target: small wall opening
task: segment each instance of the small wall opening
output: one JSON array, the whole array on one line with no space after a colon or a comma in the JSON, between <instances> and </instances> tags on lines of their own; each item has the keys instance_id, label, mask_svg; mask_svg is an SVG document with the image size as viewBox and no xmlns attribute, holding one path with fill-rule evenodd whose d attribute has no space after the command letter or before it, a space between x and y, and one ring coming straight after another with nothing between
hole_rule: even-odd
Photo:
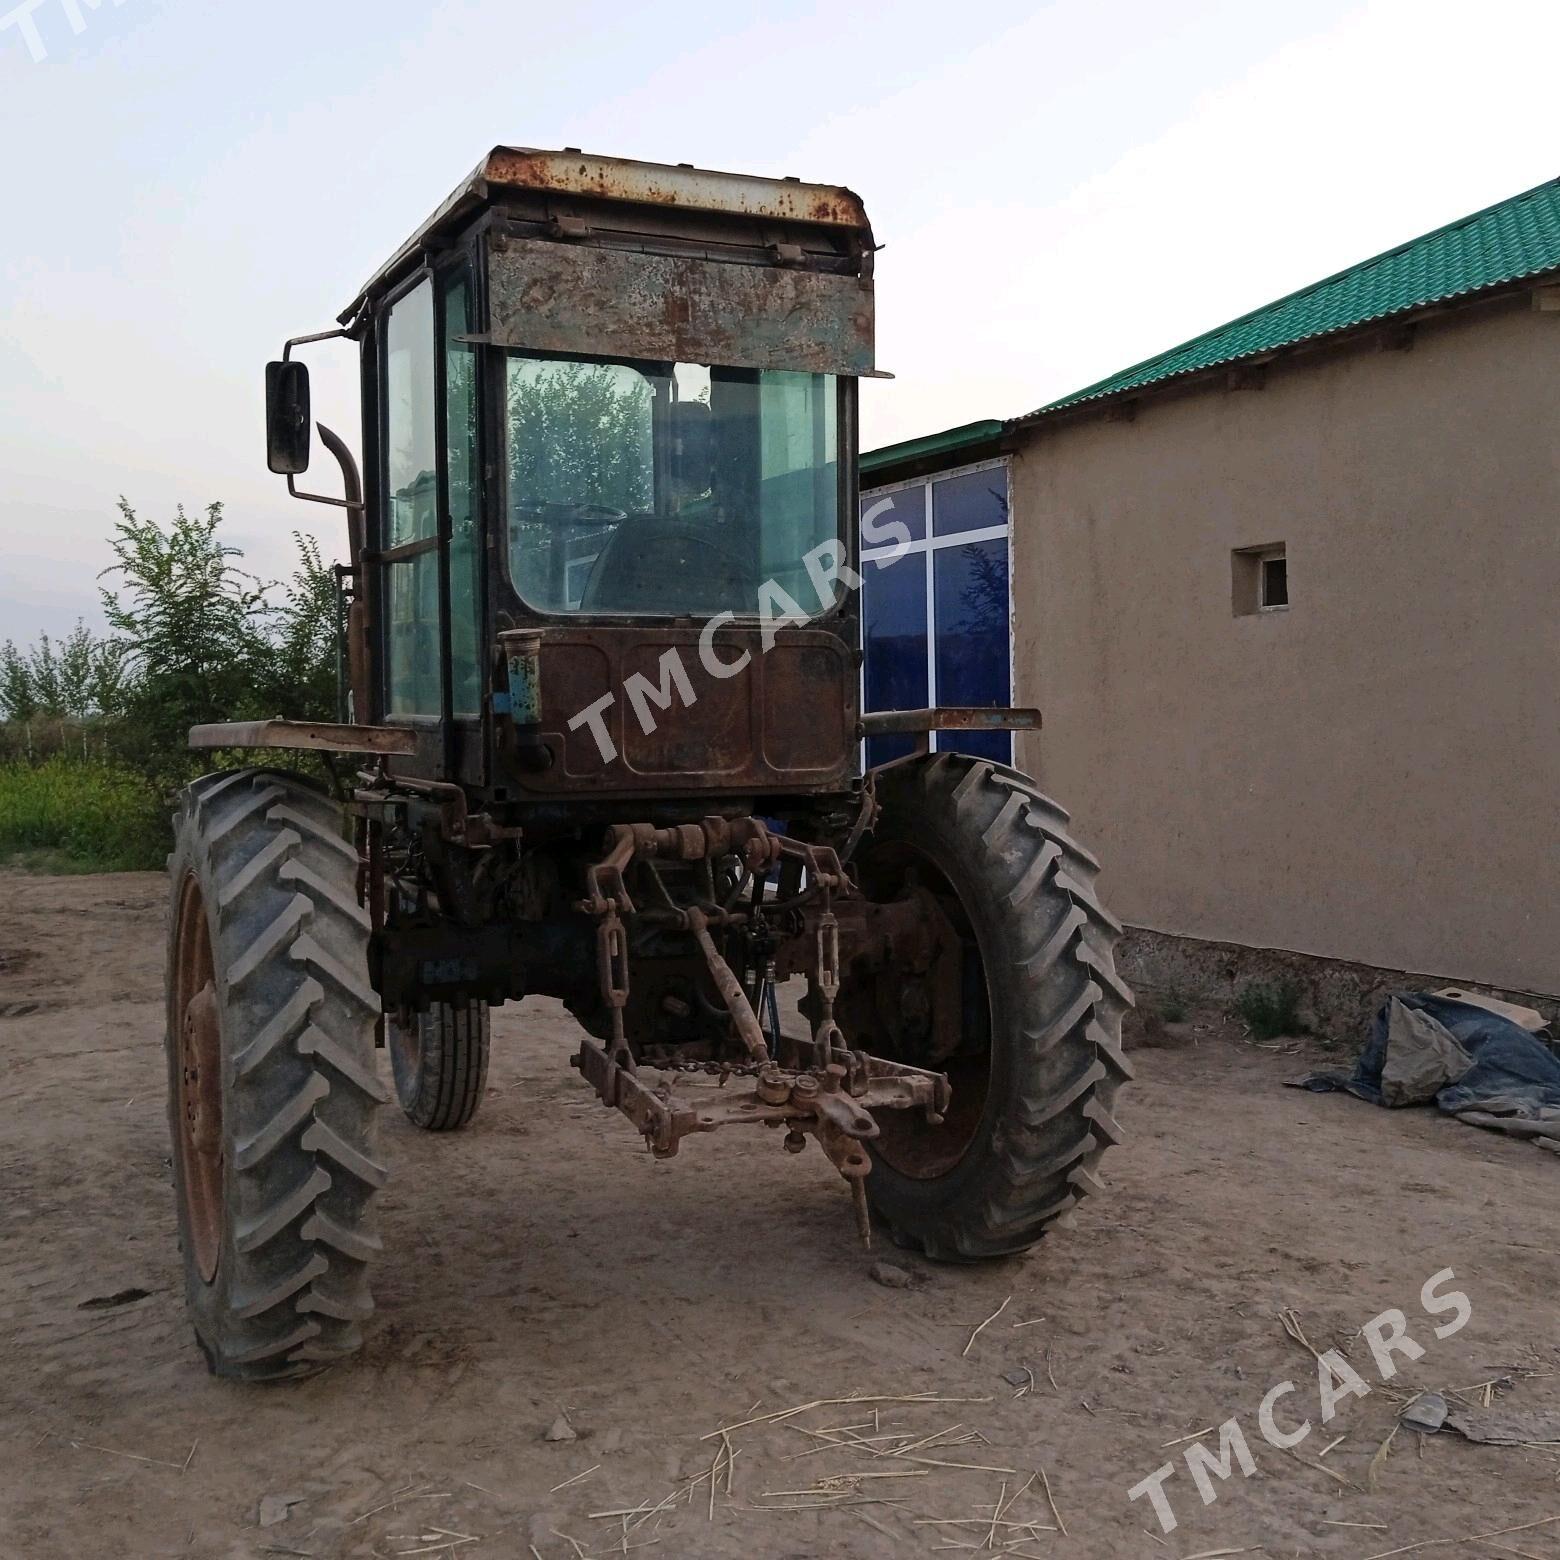
<instances>
[{"instance_id":1,"label":"small wall opening","mask_svg":"<svg viewBox=\"0 0 1560 1560\"><path fill-rule=\"evenodd\" d=\"M1290 604L1285 543L1274 543L1257 547L1232 550L1232 607L1234 615L1239 616L1287 609Z\"/></svg>"},{"instance_id":2,"label":"small wall opening","mask_svg":"<svg viewBox=\"0 0 1560 1560\"><path fill-rule=\"evenodd\" d=\"M1285 557L1281 554L1276 556L1264 557L1260 563L1259 607L1270 608L1288 605L1287 565Z\"/></svg>"}]
</instances>

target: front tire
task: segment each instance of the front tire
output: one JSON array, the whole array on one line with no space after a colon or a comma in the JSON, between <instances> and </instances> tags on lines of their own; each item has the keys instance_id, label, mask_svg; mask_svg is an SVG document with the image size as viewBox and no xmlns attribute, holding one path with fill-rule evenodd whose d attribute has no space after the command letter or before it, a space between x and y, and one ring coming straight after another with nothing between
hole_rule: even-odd
<instances>
[{"instance_id":1,"label":"front tire","mask_svg":"<svg viewBox=\"0 0 1560 1560\"><path fill-rule=\"evenodd\" d=\"M466 1127L475 1115L485 1091L490 1047L490 1010L487 1002L474 1000L457 1004L436 1003L427 1012L414 1015L413 1027L404 1029L394 1020L389 1021L388 1042L397 1097L406 1116L415 1125L429 1131L453 1131Z\"/></svg>"},{"instance_id":2,"label":"front tire","mask_svg":"<svg viewBox=\"0 0 1560 1560\"><path fill-rule=\"evenodd\" d=\"M340 812L330 800L292 774L247 769L203 778L181 793L169 866L172 892L167 1046L174 1177L189 1310L208 1365L219 1376L258 1381L307 1374L357 1351L372 1304L366 1273L379 1248L371 1201L387 1175L374 1147L377 1110L387 1093L375 1076L373 1032L378 1003L366 972L367 916L355 901L356 856L340 835Z\"/></svg>"},{"instance_id":3,"label":"front tire","mask_svg":"<svg viewBox=\"0 0 1560 1560\"><path fill-rule=\"evenodd\" d=\"M966 978L963 1037L943 1065L953 1084L953 1106L937 1128L908 1112L883 1112L866 1189L870 1204L898 1242L945 1261L978 1260L1025 1250L1085 1196L1101 1188L1095 1170L1105 1149L1121 1139L1113 1111L1117 1090L1132 1074L1120 1044L1121 1021L1132 995L1114 972L1113 949L1122 929L1093 893L1098 864L1068 833L1068 815L1015 769L961 755L941 754L893 765L879 774L877 791L882 813L858 868L869 898L894 897L912 887L930 889L957 931L977 978Z\"/></svg>"}]
</instances>

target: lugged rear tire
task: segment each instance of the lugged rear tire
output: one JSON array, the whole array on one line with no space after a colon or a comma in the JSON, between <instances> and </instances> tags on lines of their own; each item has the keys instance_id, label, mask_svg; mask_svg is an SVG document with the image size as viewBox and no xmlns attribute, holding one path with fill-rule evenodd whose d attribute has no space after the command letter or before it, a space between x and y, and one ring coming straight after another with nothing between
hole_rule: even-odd
<instances>
[{"instance_id":1,"label":"lugged rear tire","mask_svg":"<svg viewBox=\"0 0 1560 1560\"><path fill-rule=\"evenodd\" d=\"M908 869L954 908L967 945L980 955L990 1039L980 1055L950 1061L955 1096L946 1126L936 1129L907 1112L880 1112L883 1138L868 1145L874 1163L866 1185L869 1203L897 1241L943 1261L977 1260L1022 1251L1094 1190L1099 1157L1122 1136L1113 1112L1118 1087L1133 1075L1120 1044L1121 1021L1132 995L1114 972L1113 950L1122 928L1094 896L1098 863L1068 832L1068 815L1016 769L962 755L942 754L895 764L880 773L876 792L883 811L859 863L864 885L891 883Z\"/></svg>"},{"instance_id":2,"label":"lugged rear tire","mask_svg":"<svg viewBox=\"0 0 1560 1560\"><path fill-rule=\"evenodd\" d=\"M474 1000L460 1004L438 1003L415 1017L415 1030L404 1033L392 1019L388 1041L397 1098L409 1121L429 1131L456 1131L471 1123L485 1092L490 1046L490 1010L487 1002Z\"/></svg>"},{"instance_id":3,"label":"lugged rear tire","mask_svg":"<svg viewBox=\"0 0 1560 1560\"><path fill-rule=\"evenodd\" d=\"M372 1198L387 1177L374 1145L378 1108L389 1093L376 1077L373 1031L379 1005L366 970L368 918L355 899L356 856L341 837L339 808L294 774L245 769L203 778L182 792L175 820L168 984L169 1116L186 1293L196 1335L213 1374L257 1381L308 1374L357 1351L372 1306L367 1269L381 1248L372 1217Z\"/></svg>"}]
</instances>

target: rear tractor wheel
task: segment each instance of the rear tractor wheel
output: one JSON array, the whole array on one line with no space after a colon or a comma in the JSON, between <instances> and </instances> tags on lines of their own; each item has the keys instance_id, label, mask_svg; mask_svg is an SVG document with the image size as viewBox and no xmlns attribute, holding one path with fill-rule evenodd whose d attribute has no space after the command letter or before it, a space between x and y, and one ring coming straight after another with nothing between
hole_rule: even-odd
<instances>
[{"instance_id":1,"label":"rear tractor wheel","mask_svg":"<svg viewBox=\"0 0 1560 1560\"><path fill-rule=\"evenodd\" d=\"M1017 770L961 755L940 754L891 766L878 776L879 820L856 865L867 897L884 901L928 891L962 947L956 991L917 993L899 979L873 992L842 990L841 1003L881 1015L867 1045L901 1061L947 1071L953 1090L950 1111L937 1127L910 1112L882 1112L867 1185L868 1201L898 1242L942 1260L973 1260L1022 1251L1099 1185L1095 1170L1105 1149L1121 1137L1113 1106L1119 1085L1132 1075L1119 1043L1122 1015L1133 999L1114 971L1113 950L1122 929L1094 896L1097 862L1068 833L1068 816ZM911 1044L902 1014L933 1011L937 1000L957 1014L956 1022ZM896 1004L894 1016L882 1022L886 1000Z\"/></svg>"},{"instance_id":2,"label":"rear tractor wheel","mask_svg":"<svg viewBox=\"0 0 1560 1560\"><path fill-rule=\"evenodd\" d=\"M387 1095L375 1075L373 1032L378 1003L366 973L367 917L355 900L356 855L341 838L339 811L329 799L291 774L246 770L204 777L181 795L172 854L167 1046L174 1179L187 1299L199 1344L215 1375L254 1380L304 1375L355 1352L372 1305L366 1271L380 1248L370 1212L374 1194L387 1178L373 1144L378 1105Z\"/></svg>"},{"instance_id":3,"label":"rear tractor wheel","mask_svg":"<svg viewBox=\"0 0 1560 1560\"><path fill-rule=\"evenodd\" d=\"M428 1012L415 1015L409 1028L392 1020L387 1021L388 1043L397 1097L406 1116L417 1126L432 1131L454 1131L469 1125L481 1102L486 1085L490 1038L490 1011L487 1002L475 1000L459 1004L437 1003Z\"/></svg>"}]
</instances>

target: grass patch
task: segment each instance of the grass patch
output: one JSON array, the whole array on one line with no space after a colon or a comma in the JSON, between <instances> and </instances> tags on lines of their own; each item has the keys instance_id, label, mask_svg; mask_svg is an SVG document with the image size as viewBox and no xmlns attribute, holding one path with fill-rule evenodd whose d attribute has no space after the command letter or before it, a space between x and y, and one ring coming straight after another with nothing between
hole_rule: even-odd
<instances>
[{"instance_id":1,"label":"grass patch","mask_svg":"<svg viewBox=\"0 0 1560 1560\"><path fill-rule=\"evenodd\" d=\"M1190 1010L1190 1002L1186 994L1178 988L1168 988L1161 996L1158 1003L1159 1016L1167 1023L1182 1023L1188 1018Z\"/></svg>"},{"instance_id":2,"label":"grass patch","mask_svg":"<svg viewBox=\"0 0 1560 1560\"><path fill-rule=\"evenodd\" d=\"M1300 1017L1301 988L1296 982L1285 980L1272 984L1254 983L1244 988L1235 998L1234 1009L1257 1040L1268 1040L1305 1033L1305 1026Z\"/></svg>"},{"instance_id":3,"label":"grass patch","mask_svg":"<svg viewBox=\"0 0 1560 1560\"><path fill-rule=\"evenodd\" d=\"M56 757L36 766L17 763L0 765L0 862L34 871L75 873L161 869L171 841L168 811L155 787L135 773L115 765Z\"/></svg>"}]
</instances>

